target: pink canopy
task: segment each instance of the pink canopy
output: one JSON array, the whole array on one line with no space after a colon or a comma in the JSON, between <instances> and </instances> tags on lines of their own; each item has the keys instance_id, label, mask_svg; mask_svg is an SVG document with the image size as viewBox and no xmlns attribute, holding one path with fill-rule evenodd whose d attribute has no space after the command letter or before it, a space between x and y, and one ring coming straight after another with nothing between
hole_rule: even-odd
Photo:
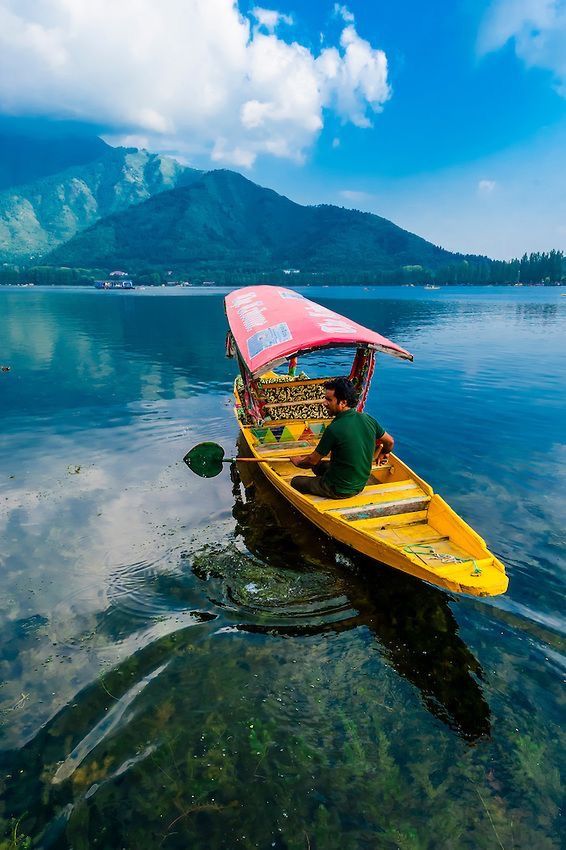
<instances>
[{"instance_id":1,"label":"pink canopy","mask_svg":"<svg viewBox=\"0 0 566 850\"><path fill-rule=\"evenodd\" d=\"M364 346L412 361L412 355L386 338L304 297L299 293L282 287L261 285L234 290L225 298L225 307L230 329L241 357L249 371L255 376L259 375L278 365L294 354L320 348L342 346Z\"/></svg>"}]
</instances>

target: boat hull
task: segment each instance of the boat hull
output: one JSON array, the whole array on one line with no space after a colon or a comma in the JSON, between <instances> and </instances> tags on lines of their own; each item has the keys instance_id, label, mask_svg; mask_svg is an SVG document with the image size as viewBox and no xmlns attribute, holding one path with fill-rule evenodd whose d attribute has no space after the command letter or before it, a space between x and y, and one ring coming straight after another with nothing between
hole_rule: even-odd
<instances>
[{"instance_id":1,"label":"boat hull","mask_svg":"<svg viewBox=\"0 0 566 850\"><path fill-rule=\"evenodd\" d=\"M503 564L488 550L485 542L431 487L396 456L392 454L387 465L374 467L363 492L354 497L341 500L327 500L322 497L299 493L290 484L295 474L310 474L298 470L293 464L280 462L282 457L307 454L315 448L318 438L307 433L319 422L288 421L268 423L275 432L283 426L289 431L304 428L303 439L280 442L264 442L257 432L270 429L257 429L238 420L243 440L251 456L264 460L258 466L269 481L288 502L319 529L341 543L381 564L397 569L450 591L478 596L497 595L506 592L508 581ZM235 411L238 419L239 399Z\"/></svg>"}]
</instances>

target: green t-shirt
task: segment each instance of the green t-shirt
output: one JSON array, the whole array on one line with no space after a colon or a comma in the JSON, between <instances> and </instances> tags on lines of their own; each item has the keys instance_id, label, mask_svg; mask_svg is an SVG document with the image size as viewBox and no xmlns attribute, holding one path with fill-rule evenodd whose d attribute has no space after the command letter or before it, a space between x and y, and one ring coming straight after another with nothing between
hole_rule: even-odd
<instances>
[{"instance_id":1,"label":"green t-shirt","mask_svg":"<svg viewBox=\"0 0 566 850\"><path fill-rule=\"evenodd\" d=\"M354 409L349 409L337 414L325 431L316 449L321 456L331 455L329 468L324 477L324 481L338 494L350 495L359 492L366 484L371 471L373 457L377 441L384 435L385 429L369 414L358 412Z\"/></svg>"}]
</instances>

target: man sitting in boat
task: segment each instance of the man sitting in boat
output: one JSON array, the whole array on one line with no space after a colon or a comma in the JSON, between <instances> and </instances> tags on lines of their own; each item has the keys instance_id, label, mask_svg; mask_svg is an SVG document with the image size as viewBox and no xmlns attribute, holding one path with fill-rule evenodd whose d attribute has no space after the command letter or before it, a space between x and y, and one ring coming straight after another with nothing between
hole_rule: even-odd
<instances>
[{"instance_id":1,"label":"man sitting in boat","mask_svg":"<svg viewBox=\"0 0 566 850\"><path fill-rule=\"evenodd\" d=\"M357 394L351 381L343 376L324 383L325 394L324 405L333 420L326 429L315 451L306 456L290 458L293 464L302 469L312 469L316 476L295 476L291 482L292 487L302 493L315 495L333 499L343 499L356 495L362 491L368 482L373 462L377 460L385 461L394 444L394 440L372 416L356 411ZM322 460L330 453L330 460Z\"/></svg>"}]
</instances>

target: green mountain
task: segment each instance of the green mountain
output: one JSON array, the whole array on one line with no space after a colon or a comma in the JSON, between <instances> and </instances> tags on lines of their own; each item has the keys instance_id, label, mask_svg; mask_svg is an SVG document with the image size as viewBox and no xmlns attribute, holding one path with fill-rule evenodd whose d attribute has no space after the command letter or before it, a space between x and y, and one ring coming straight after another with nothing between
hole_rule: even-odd
<instances>
[{"instance_id":1,"label":"green mountain","mask_svg":"<svg viewBox=\"0 0 566 850\"><path fill-rule=\"evenodd\" d=\"M9 121L0 118L0 190L28 183L71 167L84 164L98 158L111 148L96 135L86 135L57 128L51 134L44 129L34 132L26 122Z\"/></svg>"},{"instance_id":2,"label":"green mountain","mask_svg":"<svg viewBox=\"0 0 566 850\"><path fill-rule=\"evenodd\" d=\"M103 153L96 158L31 182L0 192L0 258L4 261L34 261L100 219L146 200L157 194L181 185L186 185L200 177L201 172L182 166L175 160L136 149L112 148L101 142Z\"/></svg>"},{"instance_id":3,"label":"green mountain","mask_svg":"<svg viewBox=\"0 0 566 850\"><path fill-rule=\"evenodd\" d=\"M168 191L117 214L106 217L52 252L45 261L50 264L89 268L120 267L135 272L141 269L170 269L188 274L268 272L289 268L314 273L335 272L340 270L361 272L390 271L409 265L433 269L464 258L442 249L378 216L328 205L302 206L233 172L221 170L206 173L190 185Z\"/></svg>"}]
</instances>

